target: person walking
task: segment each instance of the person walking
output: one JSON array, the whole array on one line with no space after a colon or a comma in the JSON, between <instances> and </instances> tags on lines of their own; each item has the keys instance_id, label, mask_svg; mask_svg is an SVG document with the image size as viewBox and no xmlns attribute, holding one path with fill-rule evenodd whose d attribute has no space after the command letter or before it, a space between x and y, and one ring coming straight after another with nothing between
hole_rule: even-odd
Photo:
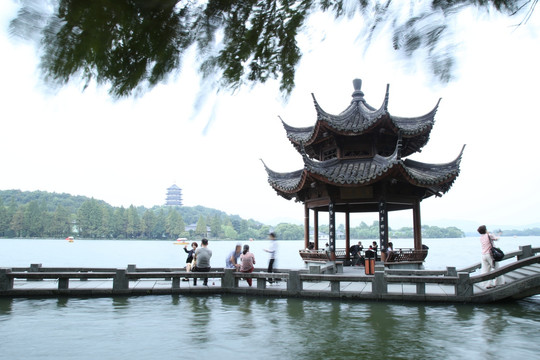
<instances>
[{"instance_id":1,"label":"person walking","mask_svg":"<svg viewBox=\"0 0 540 360\"><path fill-rule=\"evenodd\" d=\"M197 248L194 255L195 260L196 264L192 271L195 272L210 272L210 260L212 256L212 251L208 247L208 241L205 237L201 241L201 247ZM207 277L203 279L203 285L207 287L208 281ZM193 280L193 285L196 286L197 284L197 280L196 276Z\"/></svg>"},{"instance_id":2,"label":"person walking","mask_svg":"<svg viewBox=\"0 0 540 360\"><path fill-rule=\"evenodd\" d=\"M269 258L269 262L267 271L268 273L272 273L276 257L277 249L277 243L276 236L274 232L269 233L270 244L269 249L264 249L264 251L269 253L270 254ZM274 279L270 278L269 277L268 281L271 285L274 281Z\"/></svg>"},{"instance_id":3,"label":"person walking","mask_svg":"<svg viewBox=\"0 0 540 360\"><path fill-rule=\"evenodd\" d=\"M480 237L481 250L482 260L482 274L488 273L498 268L498 262L495 262L492 257L491 250L493 246L493 241L498 239L498 237L494 235L489 233L485 225L481 225L477 230L481 236ZM486 282L485 288L488 289L495 287L495 286L504 284L504 278L505 277L501 276L494 279L491 279Z\"/></svg>"},{"instance_id":4,"label":"person walking","mask_svg":"<svg viewBox=\"0 0 540 360\"><path fill-rule=\"evenodd\" d=\"M253 272L254 268L255 260L254 254L250 252L249 251L249 245L245 244L247 245L244 245L242 254L240 257L240 272L249 273ZM247 283L251 288L252 284L252 278L246 278Z\"/></svg>"},{"instance_id":5,"label":"person walking","mask_svg":"<svg viewBox=\"0 0 540 360\"><path fill-rule=\"evenodd\" d=\"M388 242L388 246L386 250L386 254L385 261L386 261L390 262L394 260L394 253L393 244L392 242Z\"/></svg>"}]
</instances>

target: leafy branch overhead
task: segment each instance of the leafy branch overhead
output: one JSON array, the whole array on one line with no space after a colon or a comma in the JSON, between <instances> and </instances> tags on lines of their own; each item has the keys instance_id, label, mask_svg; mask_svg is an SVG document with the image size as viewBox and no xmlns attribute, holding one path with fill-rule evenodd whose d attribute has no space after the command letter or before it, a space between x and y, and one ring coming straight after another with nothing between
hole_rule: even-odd
<instances>
[{"instance_id":1,"label":"leafy branch overhead","mask_svg":"<svg viewBox=\"0 0 540 360\"><path fill-rule=\"evenodd\" d=\"M235 89L244 84L264 83L270 79L279 79L281 92L287 96L295 86L295 72L303 54L298 42L298 35L307 30L305 26L311 15L318 12L330 12L338 20L360 14L362 18L358 30L366 35L364 46L368 46L388 23L392 28L392 47L408 58L422 49L426 50L426 60L433 74L442 82L450 81L454 64L451 49L441 45L448 31L447 22L465 7L473 6L489 11L494 10L512 16L524 13L522 18L526 20L539 0L428 0L413 2L370 0L347 1L343 0L251 0L237 1L219 0L197 1L161 0L48 0L23 0L16 18L11 21L11 33L15 36L36 40L40 47L42 74L49 84L64 85L73 79L83 79L86 85L93 81L109 87L109 93L116 98L143 91L167 80L170 75L181 69L182 61L191 49L195 49L203 78L218 78L222 87Z\"/></svg>"}]
</instances>

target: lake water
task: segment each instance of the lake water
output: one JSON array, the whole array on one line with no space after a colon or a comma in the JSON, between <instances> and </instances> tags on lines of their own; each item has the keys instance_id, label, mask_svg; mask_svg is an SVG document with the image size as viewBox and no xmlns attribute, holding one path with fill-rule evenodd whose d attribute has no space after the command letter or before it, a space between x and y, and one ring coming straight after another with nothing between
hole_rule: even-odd
<instances>
[{"instance_id":1,"label":"lake water","mask_svg":"<svg viewBox=\"0 0 540 360\"><path fill-rule=\"evenodd\" d=\"M255 359L478 359L539 358L540 344L537 340L540 327L540 297L536 296L516 302L484 305L364 302L353 301L224 296L147 296L141 297L34 299L0 299L0 354L3 359L236 359L244 357ZM2 239L0 243L0 267L28 266L32 263L40 263L44 266L125 267L130 263L140 267L182 267L186 257L181 246L161 241L110 241L20 240ZM479 238L458 239L424 239L430 249L425 268L442 270L447 266L465 267L480 262ZM303 268L298 253L304 241L279 241L279 268ZM540 237L503 238L497 244L506 252L517 250L519 245L540 246ZM213 251L212 266L222 268L226 254L234 247L235 241L211 242L210 247ZM265 267L269 258L262 250L269 245L267 241L255 241L250 243L259 267ZM412 240L393 240L395 248L412 246Z\"/></svg>"}]
</instances>

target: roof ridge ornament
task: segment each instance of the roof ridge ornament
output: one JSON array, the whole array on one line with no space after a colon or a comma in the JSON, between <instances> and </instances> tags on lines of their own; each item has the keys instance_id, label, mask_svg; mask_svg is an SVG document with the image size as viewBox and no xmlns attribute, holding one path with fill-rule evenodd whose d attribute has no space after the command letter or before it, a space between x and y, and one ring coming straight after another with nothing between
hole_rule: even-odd
<instances>
[{"instance_id":1,"label":"roof ridge ornament","mask_svg":"<svg viewBox=\"0 0 540 360\"><path fill-rule=\"evenodd\" d=\"M361 91L362 81L361 79L354 79L353 82L354 91L352 95L353 101L351 102L360 102L360 101L364 102L364 93Z\"/></svg>"}]
</instances>

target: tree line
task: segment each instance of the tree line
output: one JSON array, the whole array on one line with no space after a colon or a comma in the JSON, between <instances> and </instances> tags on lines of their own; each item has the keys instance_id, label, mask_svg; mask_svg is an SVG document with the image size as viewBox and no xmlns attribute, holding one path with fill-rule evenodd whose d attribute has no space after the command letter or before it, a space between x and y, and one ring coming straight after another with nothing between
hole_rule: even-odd
<instances>
[{"instance_id":1,"label":"tree line","mask_svg":"<svg viewBox=\"0 0 540 360\"><path fill-rule=\"evenodd\" d=\"M465 237L465 233L461 230L455 227L449 227L443 228L435 226L423 225L421 229L423 239L424 238L460 238ZM363 221L357 226L350 228L350 236L354 239L379 239L379 222L375 221L370 225L368 225ZM409 239L414 238L413 227L403 227L399 229L393 229L389 226L389 237L394 239L403 238ZM338 236L344 236L345 228L343 224L337 226ZM319 226L319 231L328 232L328 225Z\"/></svg>"},{"instance_id":2,"label":"tree line","mask_svg":"<svg viewBox=\"0 0 540 360\"><path fill-rule=\"evenodd\" d=\"M162 240L183 237L190 239L199 239L204 236L213 239L232 239L236 240L265 239L270 231L275 232L280 240L296 240L304 238L304 226L295 224L282 223L272 227L252 219L246 220L237 215L229 215L222 211L199 206L185 207L156 206L152 208L138 207L132 205L128 207L114 207L101 200L79 196L75 196L38 191L32 192L24 192L17 190L0 191L0 237L11 238L62 238L70 236L94 239L153 239ZM464 233L455 227L443 228L424 225L421 230L424 238L454 238L463 237ZM378 239L379 223L376 221L370 226L363 222L350 229L351 239ZM413 228L402 228L397 230L390 229L390 237L395 238L413 238ZM342 238L345 231L344 224L337 226L337 237ZM328 234L328 225L319 225L319 234Z\"/></svg>"},{"instance_id":3,"label":"tree line","mask_svg":"<svg viewBox=\"0 0 540 360\"><path fill-rule=\"evenodd\" d=\"M184 207L156 206L152 208L138 207L132 205L128 207L114 207L103 201L81 196L76 197L66 194L53 194L39 191L33 192L24 192L17 190L0 191L0 237L56 237L76 236L81 238L102 239L174 239L181 237L193 239L203 237L230 239L266 238L271 228L255 221L243 219L236 215L228 215L221 211L200 206Z\"/></svg>"}]
</instances>

